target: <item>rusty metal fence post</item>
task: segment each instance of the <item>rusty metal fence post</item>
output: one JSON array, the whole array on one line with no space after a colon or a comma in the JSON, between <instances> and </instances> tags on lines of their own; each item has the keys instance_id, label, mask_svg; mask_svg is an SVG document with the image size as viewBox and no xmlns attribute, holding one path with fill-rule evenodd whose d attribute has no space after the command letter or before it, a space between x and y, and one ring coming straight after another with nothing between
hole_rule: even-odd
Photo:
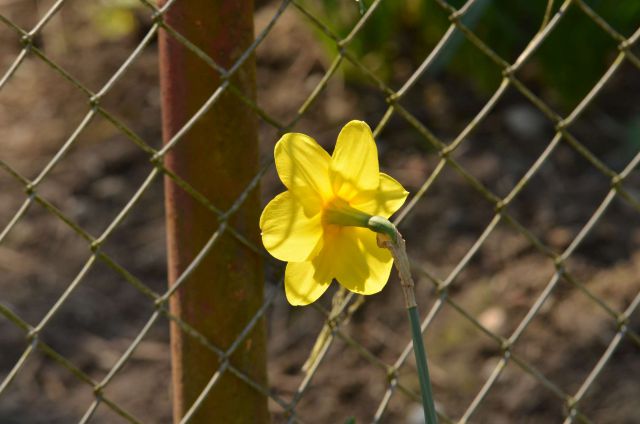
<instances>
[{"instance_id":1,"label":"rusty metal fence post","mask_svg":"<svg viewBox=\"0 0 640 424\"><path fill-rule=\"evenodd\" d=\"M224 210L230 207L258 171L257 121L254 113L234 94L226 90L165 156L165 166L205 195L211 203ZM222 236L170 299L170 311L189 324L218 346L228 348L261 305L263 296L263 274L261 257L227 235ZM260 423L269 421L266 397L230 373L224 373L225 362L197 341L187 335L174 323L171 328L174 410L174 418L177 423L198 400L197 411L189 421L195 423ZM164 22L206 53L222 67L229 69L253 41L253 1L239 2L233 0L192 0L175 2L163 16ZM193 117L226 79L166 31L161 31L159 40L162 101L163 135L166 144ZM172 179L166 178L165 185L169 275L169 285L173 284L192 263L222 222L218 222L213 214L183 190ZM254 381L266 385L265 326L261 321L229 358L230 362L247 373ZM230 220L231 224L251 241L258 242L259 190L254 190ZM250 58L231 76L231 82L249 99L255 98L255 62ZM204 398L197 400L218 369L222 371L221 378Z\"/></svg>"}]
</instances>

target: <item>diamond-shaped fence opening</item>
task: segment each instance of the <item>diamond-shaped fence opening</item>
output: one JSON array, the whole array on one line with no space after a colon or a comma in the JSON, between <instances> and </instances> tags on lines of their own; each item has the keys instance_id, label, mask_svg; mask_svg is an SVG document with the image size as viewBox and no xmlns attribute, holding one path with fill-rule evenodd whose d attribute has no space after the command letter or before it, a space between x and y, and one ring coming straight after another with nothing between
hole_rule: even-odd
<instances>
[{"instance_id":1,"label":"diamond-shaped fence opening","mask_svg":"<svg viewBox=\"0 0 640 424\"><path fill-rule=\"evenodd\" d=\"M383 166L412 192L395 221L408 241L440 420L449 422L636 422L640 417L634 396L638 388L640 330L638 326L640 217L638 92L640 11L631 1L619 2L627 17L622 26L610 6L584 0L544 1L520 8L482 0L410 2L332 2L292 0L257 2L255 9L220 0L200 17L190 18L185 0L101 2L7 0L0 3L0 127L2 131L0 165L0 422L167 422L201 422L213 400L233 399L260 419L281 422L420 422L419 387L396 277L382 294L366 299L334 288L310 308L292 310L283 298L283 267L257 243L258 192L266 199L282 190L273 169L272 150L277 135L290 131L310 132L326 147L349 118L366 118L374 129ZM212 184L196 169L216 152L201 142L217 118L215 140L235 149L258 132L261 144L225 162ZM198 283L208 276L228 285L249 280L265 290L219 291L239 315L222 315ZM584 58L583 50L554 47L573 38L607 51L605 56ZM179 362L196 351L200 367ZM162 197L164 182L169 210L166 229ZM252 21L255 15L255 35L242 26ZM185 208L194 222L178 221ZM494 33L501 24L506 29L502 39ZM217 28L206 26L226 13ZM559 61L576 64L558 69Z\"/></svg>"}]
</instances>

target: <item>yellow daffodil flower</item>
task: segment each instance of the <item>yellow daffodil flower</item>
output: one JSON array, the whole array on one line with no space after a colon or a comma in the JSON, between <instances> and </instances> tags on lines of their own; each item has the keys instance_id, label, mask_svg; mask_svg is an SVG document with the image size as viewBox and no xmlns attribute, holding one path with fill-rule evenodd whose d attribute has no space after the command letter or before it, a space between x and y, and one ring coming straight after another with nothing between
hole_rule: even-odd
<instances>
[{"instance_id":1,"label":"yellow daffodil flower","mask_svg":"<svg viewBox=\"0 0 640 424\"><path fill-rule=\"evenodd\" d=\"M341 129L332 157L309 136L299 133L286 133L275 146L275 163L279 177L288 190L278 195L267 204L260 219L263 243L268 252L276 258L288 262L285 273L285 290L288 301L293 305L304 305L314 302L326 291L334 278L348 290L361 294L373 294L382 290L389 277L393 260L389 250L377 246L376 233L370 230L369 220L374 216L388 218L403 205L408 193L395 179L379 171L377 148L370 127L362 121L351 121Z\"/></svg>"}]
</instances>

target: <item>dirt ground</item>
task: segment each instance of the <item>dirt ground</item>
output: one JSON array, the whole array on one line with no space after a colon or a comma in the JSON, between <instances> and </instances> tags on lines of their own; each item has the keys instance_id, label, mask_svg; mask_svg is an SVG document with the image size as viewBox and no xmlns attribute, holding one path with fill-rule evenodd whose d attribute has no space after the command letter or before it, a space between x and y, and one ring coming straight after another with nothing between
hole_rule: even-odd
<instances>
[{"instance_id":1,"label":"dirt ground","mask_svg":"<svg viewBox=\"0 0 640 424\"><path fill-rule=\"evenodd\" d=\"M95 118L39 188L39 193L90 234L99 234L125 205L152 168L148 157L104 118ZM97 381L104 377L153 313L153 304L100 261L94 265L42 333L43 341ZM36 178L88 111L85 95L36 57L28 57L0 93L0 159L29 179ZM452 300L493 333L509 338L555 273L554 263L511 225L502 220L458 276L448 292ZM0 244L0 303L33 325L39 322L77 275L91 255L86 242L46 209L34 204ZM512 350L568 395L576 393L616 335L616 321L576 286L562 279ZM568 247L608 193L610 180L563 142L507 210L540 241L558 253ZM415 267L445 280L495 216L493 206L448 165L401 225ZM498 196L505 196L545 149L553 135L552 125L518 92L511 88L491 113L453 155L465 169ZM624 312L640 290L640 212L618 196L565 264L571 276L615 311ZM460 418L502 357L500 346L449 304L444 305L425 334L438 407L454 420ZM257 51L259 105L276 119L290 120L329 67L331 60L299 13L288 9ZM98 31L89 9L70 1L44 29L36 44L57 63L93 91L101 87L135 47L149 24L145 10L134 10L135 29L113 40ZM340 423L352 416L359 422L370 422L388 386L387 374L342 340L336 340L296 410L305 423ZM94 399L91 388L42 353L30 357L0 400L0 423L64 423L78 421ZM638 138L629 137L640 111L638 69L626 64L570 130L609 167L620 172L639 150ZM161 319L104 393L144 423L171 422L168 323ZM167 284L162 184L158 179L104 246L105 251L151 288L161 292ZM301 371L322 325L324 316L313 308L293 309L279 293L268 313L270 387L285 399L291 399L305 375ZM542 423L563 421L564 401L511 360L470 421L481 423ZM580 411L594 423L640 423L640 347L625 337L580 404ZM474 90L467 82L444 73L424 76L402 104L441 139L449 143L480 110L491 94ZM296 128L330 147L341 125L352 118L376 124L386 109L383 95L366 81L347 81L339 71ZM161 142L156 44L150 45L104 99L104 106L156 148ZM342 330L387 365L393 364L411 339L395 275L382 293L368 298ZM378 138L382 169L396 178L414 195L435 169L439 157L401 117L394 116ZM0 382L5 378L28 345L23 332L0 316ZM25 200L24 189L4 170L0 174L0 229L4 229ZM24 28L31 28L53 2L14 1L0 7L2 14ZM419 405L402 393L395 393L382 422L418 424ZM4 74L20 50L19 38L0 23L0 68ZM437 299L430 280L417 273L418 302L424 317ZM270 155L278 134L267 123L261 123L261 149L265 158ZM283 189L272 170L262 180L263 203ZM400 381L412 390L419 389L411 358L400 372ZM256 10L256 28L263 28L276 9L266 1ZM122 421L108 408L100 405L92 422L111 423ZM623 184L631 195L640 198L640 176L635 172ZM270 403L275 423L285 420L280 406ZM640 333L640 313L633 314L628 328ZM406 77L399 75L390 85L398 88ZM331 296L327 293L320 302L329 309ZM524 77L538 95L547 95Z\"/></svg>"}]
</instances>

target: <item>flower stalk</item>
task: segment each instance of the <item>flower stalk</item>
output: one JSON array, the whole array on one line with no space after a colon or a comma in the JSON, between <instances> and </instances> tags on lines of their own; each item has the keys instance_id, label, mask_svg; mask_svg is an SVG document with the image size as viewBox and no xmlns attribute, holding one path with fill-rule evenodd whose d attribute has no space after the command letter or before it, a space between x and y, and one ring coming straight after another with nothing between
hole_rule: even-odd
<instances>
[{"instance_id":1,"label":"flower stalk","mask_svg":"<svg viewBox=\"0 0 640 424\"><path fill-rule=\"evenodd\" d=\"M366 213L352 207L345 201L339 198L335 198L326 205L322 219L324 223L342 226L368 227L368 223L372 216Z\"/></svg>"},{"instance_id":2,"label":"flower stalk","mask_svg":"<svg viewBox=\"0 0 640 424\"><path fill-rule=\"evenodd\" d=\"M414 283L411 273L409 260L406 251L405 241L393 223L381 216L371 216L350 206L347 202L340 199L335 199L324 209L323 222L334 225L362 227L367 228L377 233L377 243L379 247L388 249L391 253L399 274L407 311L409 318L423 404L426 424L437 424L437 420L425 350L415 296ZM310 360L317 355L312 353ZM329 328L327 328L327 333L323 336L328 336ZM319 346L324 345L324 339ZM304 367L308 367L308 361Z\"/></svg>"},{"instance_id":3,"label":"flower stalk","mask_svg":"<svg viewBox=\"0 0 640 424\"><path fill-rule=\"evenodd\" d=\"M410 270L410 265L406 251L405 241L393 223L382 217L371 217L372 224L368 227L377 233L378 246L389 249L394 259L394 263L399 273L406 306L408 312L418 373L425 419L427 424L437 424L437 417L433 397L426 354L415 296L414 283Z\"/></svg>"}]
</instances>

